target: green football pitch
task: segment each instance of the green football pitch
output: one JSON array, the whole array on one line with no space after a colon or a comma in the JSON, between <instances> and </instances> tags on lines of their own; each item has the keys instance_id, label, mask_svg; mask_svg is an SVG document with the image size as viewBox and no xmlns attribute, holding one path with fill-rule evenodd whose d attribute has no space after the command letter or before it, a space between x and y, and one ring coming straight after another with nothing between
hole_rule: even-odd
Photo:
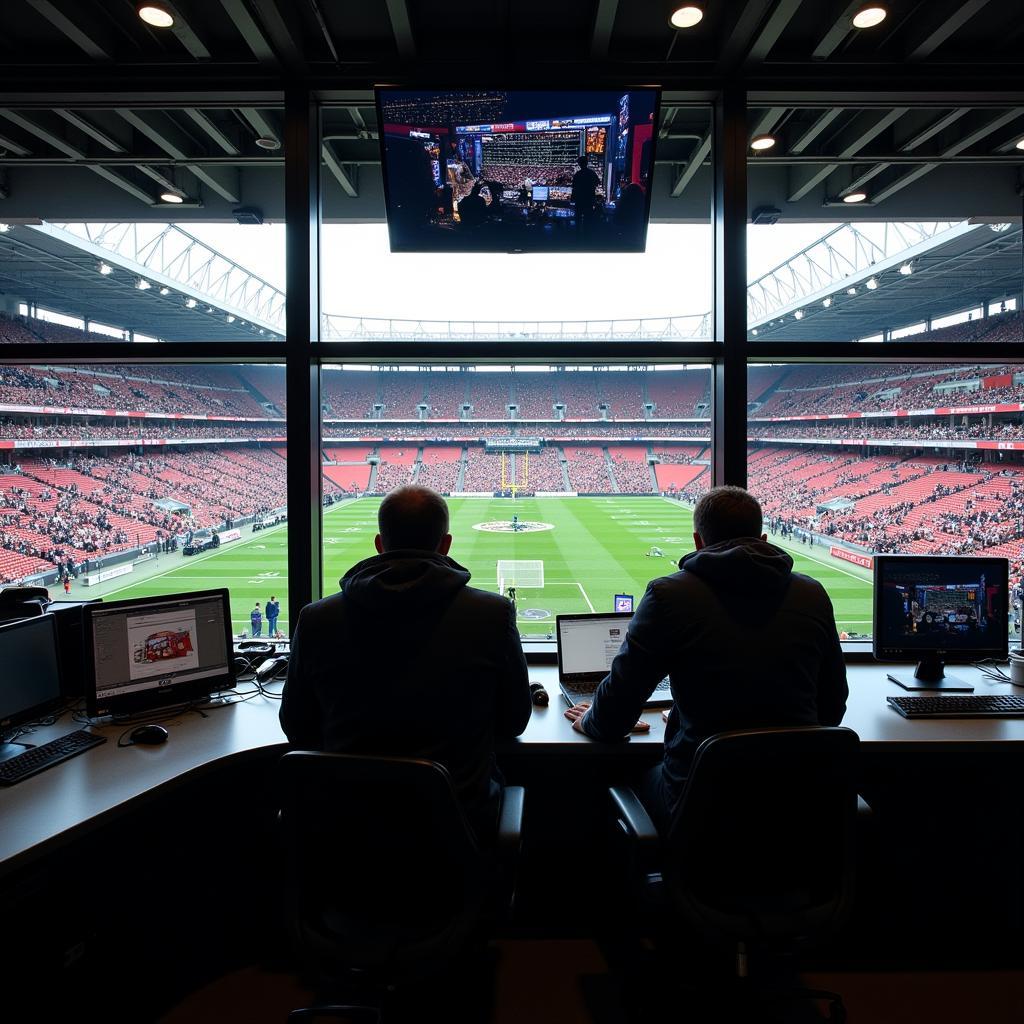
<instances>
[{"instance_id":1,"label":"green football pitch","mask_svg":"<svg viewBox=\"0 0 1024 1024\"><path fill-rule=\"evenodd\" d=\"M497 591L499 560L543 562L543 588L518 587L517 600L520 630L524 636L544 636L553 630L555 614L571 612L612 611L614 594L627 593L639 600L650 579L675 571L678 558L693 548L691 508L663 498L611 496L519 499L449 498L454 539L450 555L471 571L475 587ZM253 534L216 552L188 558L175 554L161 556L148 579L125 586L114 580L103 596L116 599L227 586L230 591L235 634L249 628L249 612L257 600L262 605L274 594L287 610L287 526ZM870 633L872 611L870 574L830 558L825 549L786 544L798 570L819 579L832 597L839 629ZM352 564L373 554L378 498L359 498L333 506L324 513L324 595L336 592L339 579ZM513 514L525 529L511 532ZM756 615L757 593L751 593L751 611ZM282 615L278 628L288 631L288 619Z\"/></svg>"}]
</instances>

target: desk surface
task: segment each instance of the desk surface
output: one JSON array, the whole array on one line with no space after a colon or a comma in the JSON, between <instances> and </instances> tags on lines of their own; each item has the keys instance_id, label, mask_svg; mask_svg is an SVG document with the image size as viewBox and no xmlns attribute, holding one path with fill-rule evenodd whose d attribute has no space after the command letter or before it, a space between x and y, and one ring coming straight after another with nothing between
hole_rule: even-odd
<instances>
[{"instance_id":1,"label":"desk surface","mask_svg":"<svg viewBox=\"0 0 1024 1024\"><path fill-rule=\"evenodd\" d=\"M160 746L117 747L118 739L131 731L120 724L96 728L109 742L9 788L0 789L0 873L8 872L52 844L59 844L130 809L131 803L214 769L218 763L254 751L286 745L277 717L280 702L262 697L209 711L205 718L191 712L165 721L171 739ZM902 718L886 705L885 695L905 692L887 680L884 666L850 665L850 700L843 724L857 731L863 743L887 750L919 750L970 751L996 744L1024 744L1024 718L913 721ZM611 753L621 756L631 746L661 743L664 729L660 711L646 712L643 717L651 723L651 733L633 735L627 744L601 745L572 730L565 717L554 666L533 666L529 677L543 683L552 697L549 708L536 709L525 733L516 743L517 750L589 756ZM990 682L973 669L958 669L958 675L975 683L977 693L1023 691L1001 683ZM39 743L71 731L75 727L67 714L56 725L35 730L28 739Z\"/></svg>"}]
</instances>

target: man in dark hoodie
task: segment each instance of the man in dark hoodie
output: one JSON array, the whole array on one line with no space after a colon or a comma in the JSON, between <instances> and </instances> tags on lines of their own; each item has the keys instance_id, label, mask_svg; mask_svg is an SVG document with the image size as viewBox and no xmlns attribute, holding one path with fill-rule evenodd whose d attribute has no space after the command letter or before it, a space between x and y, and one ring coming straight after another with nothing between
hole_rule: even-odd
<instances>
[{"instance_id":1,"label":"man in dark hoodie","mask_svg":"<svg viewBox=\"0 0 1024 1024\"><path fill-rule=\"evenodd\" d=\"M375 543L378 554L353 566L340 581L341 592L303 608L295 629L279 721L294 747L339 752L417 757L437 761L447 769L470 820L483 840L495 829L502 780L494 761L494 740L517 737L527 725L532 710L526 666L512 604L502 596L467 587L471 574L447 555L452 542L446 502L430 488L408 485L389 493L380 505Z\"/></svg>"},{"instance_id":2,"label":"man in dark hoodie","mask_svg":"<svg viewBox=\"0 0 1024 1024\"><path fill-rule=\"evenodd\" d=\"M792 570L793 558L765 540L760 505L752 495L738 487L716 487L701 498L694 511L695 551L681 558L678 572L651 582L631 621L627 635L607 677L597 689L592 706L580 704L565 713L576 729L597 740L621 740L630 730L658 682L669 674L674 702L666 721L664 761L646 779L640 795L658 825L665 827L683 788L695 750L706 737L722 731L767 726L840 724L849 690L831 602L821 583Z\"/></svg>"}]
</instances>

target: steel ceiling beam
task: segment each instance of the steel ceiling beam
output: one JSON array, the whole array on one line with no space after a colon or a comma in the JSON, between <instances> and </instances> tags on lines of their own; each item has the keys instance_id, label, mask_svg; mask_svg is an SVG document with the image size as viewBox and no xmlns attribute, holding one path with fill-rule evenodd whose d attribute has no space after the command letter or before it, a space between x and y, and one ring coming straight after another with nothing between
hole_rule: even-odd
<instances>
[{"instance_id":1,"label":"steel ceiling beam","mask_svg":"<svg viewBox=\"0 0 1024 1024\"><path fill-rule=\"evenodd\" d=\"M726 74L740 66L748 57L766 13L770 9L772 0L747 0L741 5L736 3L737 12L719 48L717 66L718 73Z\"/></svg>"},{"instance_id":2,"label":"steel ceiling beam","mask_svg":"<svg viewBox=\"0 0 1024 1024\"><path fill-rule=\"evenodd\" d=\"M358 166L348 165L342 165L338 160L329 144L325 142L321 148L324 161L331 172L343 190L350 197L355 199L358 195Z\"/></svg>"},{"instance_id":3,"label":"steel ceiling beam","mask_svg":"<svg viewBox=\"0 0 1024 1024\"><path fill-rule=\"evenodd\" d=\"M898 107L879 116L872 114L866 114L860 127L849 134L849 140L839 153L840 157L847 158L855 156L871 141L898 121L910 108ZM788 202L797 202L805 196L814 188L825 181L838 165L829 164L806 175L796 174L797 181L788 198Z\"/></svg>"},{"instance_id":4,"label":"steel ceiling beam","mask_svg":"<svg viewBox=\"0 0 1024 1024\"><path fill-rule=\"evenodd\" d=\"M913 61L923 60L928 57L983 8L988 4L989 0L958 0L950 9L947 5L948 14L939 24L928 30L911 43L907 59Z\"/></svg>"},{"instance_id":5,"label":"steel ceiling beam","mask_svg":"<svg viewBox=\"0 0 1024 1024\"><path fill-rule=\"evenodd\" d=\"M679 197L693 178L705 160L710 156L712 143L712 135L710 131L701 142L696 145L687 164L674 183L670 194L674 199Z\"/></svg>"},{"instance_id":6,"label":"steel ceiling beam","mask_svg":"<svg viewBox=\"0 0 1024 1024\"><path fill-rule=\"evenodd\" d=\"M863 0L850 0L840 8L840 12L829 29L812 51L812 60L823 61L828 59L854 29L852 25L852 17L863 4Z\"/></svg>"},{"instance_id":7,"label":"steel ceiling beam","mask_svg":"<svg viewBox=\"0 0 1024 1024\"><path fill-rule=\"evenodd\" d=\"M237 155L241 152L234 144L203 111L192 108L187 108L184 113L205 132L210 139L229 155Z\"/></svg>"},{"instance_id":8,"label":"steel ceiling beam","mask_svg":"<svg viewBox=\"0 0 1024 1024\"><path fill-rule=\"evenodd\" d=\"M72 125L112 152L117 153L126 153L125 148L105 132L76 112L61 108L54 108L53 112Z\"/></svg>"},{"instance_id":9,"label":"steel ceiling beam","mask_svg":"<svg viewBox=\"0 0 1024 1024\"><path fill-rule=\"evenodd\" d=\"M607 60L613 28L618 6L618 0L598 0L598 4L591 41L590 56L593 60Z\"/></svg>"},{"instance_id":10,"label":"steel ceiling beam","mask_svg":"<svg viewBox=\"0 0 1024 1024\"><path fill-rule=\"evenodd\" d=\"M303 43L291 26L277 0L250 0L250 4L260 19L272 46L282 64L292 73L304 73L307 69Z\"/></svg>"},{"instance_id":11,"label":"steel ceiling beam","mask_svg":"<svg viewBox=\"0 0 1024 1024\"><path fill-rule=\"evenodd\" d=\"M84 29L78 22L84 19L84 13L79 9L74 11L79 17L74 19L52 0L25 0L28 4L92 59L99 61L111 61L113 57L108 48L100 42L93 31Z\"/></svg>"},{"instance_id":12,"label":"steel ceiling beam","mask_svg":"<svg viewBox=\"0 0 1024 1024\"><path fill-rule=\"evenodd\" d=\"M399 57L404 61L414 60L417 52L406 0L386 0L386 4Z\"/></svg>"},{"instance_id":13,"label":"steel ceiling beam","mask_svg":"<svg viewBox=\"0 0 1024 1024\"><path fill-rule=\"evenodd\" d=\"M800 154L824 131L838 118L843 111L842 108L834 107L823 112L789 147L791 153Z\"/></svg>"},{"instance_id":14,"label":"steel ceiling beam","mask_svg":"<svg viewBox=\"0 0 1024 1024\"><path fill-rule=\"evenodd\" d=\"M801 6L802 0L779 0L751 47L746 59L748 64L759 63L765 60Z\"/></svg>"},{"instance_id":15,"label":"steel ceiling beam","mask_svg":"<svg viewBox=\"0 0 1024 1024\"><path fill-rule=\"evenodd\" d=\"M221 5L228 16L256 59L263 64L276 65L279 61L266 35L253 18L243 0L220 0Z\"/></svg>"}]
</instances>

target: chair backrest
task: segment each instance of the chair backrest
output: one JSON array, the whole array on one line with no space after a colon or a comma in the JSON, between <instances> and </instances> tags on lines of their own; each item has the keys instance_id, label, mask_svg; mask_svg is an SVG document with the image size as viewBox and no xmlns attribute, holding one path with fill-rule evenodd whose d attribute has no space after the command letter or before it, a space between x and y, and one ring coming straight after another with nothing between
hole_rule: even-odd
<instances>
[{"instance_id":1,"label":"chair backrest","mask_svg":"<svg viewBox=\"0 0 1024 1024\"><path fill-rule=\"evenodd\" d=\"M671 822L667 838L665 885L675 905L703 935L723 940L768 943L820 937L842 924L851 906L854 877L859 738L851 729L806 727L721 733L705 740L696 752L688 780Z\"/></svg>"},{"instance_id":2,"label":"chair backrest","mask_svg":"<svg viewBox=\"0 0 1024 1024\"><path fill-rule=\"evenodd\" d=\"M280 820L287 856L286 912L292 939L303 962L326 976L356 971L390 982L429 973L459 950L476 923L486 890L486 865L443 767L430 761L297 751L284 754L279 764Z\"/></svg>"}]
</instances>

